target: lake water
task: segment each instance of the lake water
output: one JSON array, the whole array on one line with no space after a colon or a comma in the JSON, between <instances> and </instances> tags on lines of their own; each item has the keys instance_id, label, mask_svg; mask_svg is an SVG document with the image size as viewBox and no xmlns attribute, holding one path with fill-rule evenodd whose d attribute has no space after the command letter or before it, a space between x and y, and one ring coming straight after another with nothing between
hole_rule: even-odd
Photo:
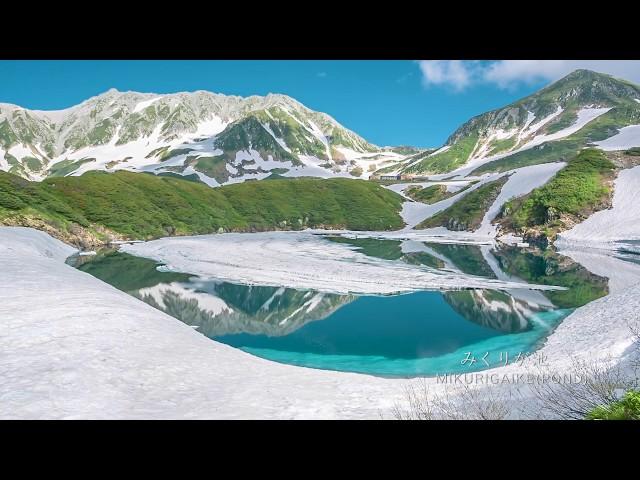
<instances>
[{"instance_id":1,"label":"lake water","mask_svg":"<svg viewBox=\"0 0 640 480\"><path fill-rule=\"evenodd\" d=\"M502 291L483 289L444 291L422 291L399 295L377 296L342 295L272 286L243 285L167 271L157 262L112 250L104 250L93 256L71 257L69 263L179 319L208 337L255 355L278 362L323 369L355 372L394 377L431 376L439 374L472 372L513 362L536 350L559 323L577 307L607 294L607 280L592 274L574 261L550 251L524 250L505 246L498 249L485 246L412 242L411 248L401 241L360 238L326 237L324 241L345 243L370 257L462 272L469 275L567 287L561 291L536 291L525 289Z\"/></svg>"}]
</instances>

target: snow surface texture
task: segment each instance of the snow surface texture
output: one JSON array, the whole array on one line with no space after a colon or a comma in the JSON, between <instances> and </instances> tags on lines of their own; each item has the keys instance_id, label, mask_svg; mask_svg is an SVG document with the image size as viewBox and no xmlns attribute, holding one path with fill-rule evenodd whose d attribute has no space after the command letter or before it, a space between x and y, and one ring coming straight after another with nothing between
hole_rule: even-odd
<instances>
[{"instance_id":1,"label":"snow surface texture","mask_svg":"<svg viewBox=\"0 0 640 480\"><path fill-rule=\"evenodd\" d=\"M640 165L634 168L622 170L615 181L613 204L613 208L596 212L583 222L569 230L560 234L559 239L555 244L559 247L567 249L573 244L588 245L592 247L613 249L617 248L616 243L627 240L640 240L640 179Z\"/></svg>"},{"instance_id":2,"label":"snow surface texture","mask_svg":"<svg viewBox=\"0 0 640 480\"><path fill-rule=\"evenodd\" d=\"M545 289L549 287L512 282L505 282L454 273L444 273L429 268L373 258L358 252L346 245L331 242L318 236L305 232L269 232L247 234L237 233L184 237L165 238L148 242L122 246L121 251L135 255L150 258L166 264L168 269L193 274L205 278L211 278L249 285L281 286L298 289L311 289L329 293L348 294L385 294L414 291L423 289L470 288L526 288Z\"/></svg>"},{"instance_id":3,"label":"snow surface texture","mask_svg":"<svg viewBox=\"0 0 640 480\"><path fill-rule=\"evenodd\" d=\"M640 125L632 125L621 128L618 134L598 142L594 142L597 146L606 151L622 150L640 146Z\"/></svg>"},{"instance_id":4,"label":"snow surface texture","mask_svg":"<svg viewBox=\"0 0 640 480\"><path fill-rule=\"evenodd\" d=\"M270 362L208 339L183 323L100 281L63 263L64 257L73 250L38 230L0 227L0 263L3 273L0 277L0 418L55 419L100 418L311 418L392 418L391 409L404 399L404 389L414 381L303 368ZM636 312L640 309L640 285L593 302L568 316L548 339L539 352L554 369L567 370L573 355L592 358L610 356L623 361L632 342L627 325L638 321ZM522 417L527 410L536 409L534 397L524 384L513 397L511 418ZM527 375L531 366L516 364L484 371L488 375ZM432 378L426 380L431 395L441 393L445 387ZM515 389L512 383L488 388Z\"/></svg>"}]
</instances>

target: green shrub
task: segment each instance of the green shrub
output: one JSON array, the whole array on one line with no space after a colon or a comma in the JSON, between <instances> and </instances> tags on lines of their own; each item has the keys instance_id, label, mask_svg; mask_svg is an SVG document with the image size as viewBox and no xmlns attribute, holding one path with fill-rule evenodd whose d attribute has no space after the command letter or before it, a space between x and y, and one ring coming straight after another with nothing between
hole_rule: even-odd
<instances>
[{"instance_id":1,"label":"green shrub","mask_svg":"<svg viewBox=\"0 0 640 480\"><path fill-rule=\"evenodd\" d=\"M24 210L45 220L56 220L62 224L75 223L85 226L101 226L131 238L150 238L178 234L201 234L215 232L221 228L228 231L273 230L278 228L297 229L310 227L345 228L356 230L385 230L401 228L404 224L399 214L403 200L401 196L372 182L347 179L323 179L311 178L275 179L268 182L248 182L215 188L188 180L123 171L108 173L95 171L76 177L49 178L40 183L27 181L8 173L0 172L0 210L0 221L12 212Z\"/></svg>"},{"instance_id":2,"label":"green shrub","mask_svg":"<svg viewBox=\"0 0 640 480\"><path fill-rule=\"evenodd\" d=\"M513 227L517 229L547 224L553 226L553 222L563 214L579 215L592 209L602 202L610 192L608 187L604 183L607 176L616 168L605 156L601 151L593 149L585 149L568 162L567 166L557 173L547 184L532 191L529 195L507 202L503 208L503 212L510 212L505 217L510 217Z\"/></svg>"},{"instance_id":3,"label":"green shrub","mask_svg":"<svg viewBox=\"0 0 640 480\"><path fill-rule=\"evenodd\" d=\"M457 231L468 230L474 231L479 227L485 214L500 193L502 187L508 179L507 175L496 180L491 181L470 192L451 206L435 215L425 220L414 228L421 229L443 226L451 230Z\"/></svg>"},{"instance_id":4,"label":"green shrub","mask_svg":"<svg viewBox=\"0 0 640 480\"><path fill-rule=\"evenodd\" d=\"M594 420L640 420L640 391L635 391L631 390L625 393L623 398L616 402L606 405L600 406L594 409L587 415L587 419Z\"/></svg>"}]
</instances>

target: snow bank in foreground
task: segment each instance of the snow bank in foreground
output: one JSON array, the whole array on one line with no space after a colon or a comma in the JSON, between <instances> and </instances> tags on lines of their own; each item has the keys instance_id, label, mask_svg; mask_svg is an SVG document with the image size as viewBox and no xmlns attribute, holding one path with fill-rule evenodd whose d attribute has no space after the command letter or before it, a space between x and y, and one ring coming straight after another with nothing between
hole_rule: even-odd
<instances>
[{"instance_id":1,"label":"snow bank in foreground","mask_svg":"<svg viewBox=\"0 0 640 480\"><path fill-rule=\"evenodd\" d=\"M613 202L613 208L596 212L584 221L571 229L561 234L555 246L566 249L572 244L589 245L594 247L616 249L615 242L640 239L640 166L620 171L615 183Z\"/></svg>"},{"instance_id":2,"label":"snow bank in foreground","mask_svg":"<svg viewBox=\"0 0 640 480\"><path fill-rule=\"evenodd\" d=\"M140 244L122 246L122 250L131 254L155 259L164 263L172 270L194 274L206 278L214 278L241 284L277 286L300 289L312 289L331 293L386 294L424 289L469 288L529 288L544 289L548 287L500 281L452 273L445 273L424 267L373 258L358 252L346 245L332 242L305 232L268 232L270 233L228 234L165 238Z\"/></svg>"},{"instance_id":3,"label":"snow bank in foreground","mask_svg":"<svg viewBox=\"0 0 640 480\"><path fill-rule=\"evenodd\" d=\"M0 418L378 418L381 414L390 419L393 406L404 399L404 389L412 381L302 368L269 362L208 339L177 320L98 280L63 263L61 245L44 233L26 229L0 228L0 354ZM640 285L621 293L595 301L568 316L547 340L540 353L554 369L567 369L572 356L621 356L632 342L627 324L636 321L640 306ZM525 385L514 395L513 416L526 407L535 408L534 398ZM483 372L489 375L526 375L530 367L514 364ZM444 387L433 378L427 380L431 395L441 392ZM511 384L491 388L515 388Z\"/></svg>"},{"instance_id":4,"label":"snow bank in foreground","mask_svg":"<svg viewBox=\"0 0 640 480\"><path fill-rule=\"evenodd\" d=\"M0 315L2 330L0 337L0 417L7 418L377 418L381 412L388 417L390 408L402 399L407 380L378 378L354 374L315 370L272 363L209 340L176 320L93 278L63 264L60 258L45 255L60 247L59 243L39 232L31 231L26 235L16 229L0 229L3 248L0 252L0 261L6 274L0 278ZM627 322L633 320L640 305L640 286L621 294L596 301L572 314L556 329L540 352L554 368L566 367L572 355L621 355L630 344ZM512 365L485 372L500 375L527 374L527 368ZM533 399L526 389L519 392L517 408L531 406ZM433 379L427 379L434 395L444 388ZM23 248L25 240L36 248Z\"/></svg>"},{"instance_id":5,"label":"snow bank in foreground","mask_svg":"<svg viewBox=\"0 0 640 480\"><path fill-rule=\"evenodd\" d=\"M0 227L0 254L4 257L12 257L19 258L23 256L37 256L64 262L67 258L77 251L77 250L50 236L32 229L23 227Z\"/></svg>"}]
</instances>

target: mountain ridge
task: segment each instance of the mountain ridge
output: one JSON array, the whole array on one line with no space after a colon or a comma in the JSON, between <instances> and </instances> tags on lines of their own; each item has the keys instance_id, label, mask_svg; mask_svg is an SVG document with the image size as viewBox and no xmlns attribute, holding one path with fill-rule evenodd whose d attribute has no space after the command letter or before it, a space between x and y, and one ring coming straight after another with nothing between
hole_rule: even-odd
<instances>
[{"instance_id":1,"label":"mountain ridge","mask_svg":"<svg viewBox=\"0 0 640 480\"><path fill-rule=\"evenodd\" d=\"M486 163L493 158L497 160L531 147L573 136L575 141L570 153L575 154L581 148L594 141L603 140L608 137L594 127L607 123L611 137L623 127L634 124L640 124L640 87L626 80L580 68L532 94L504 106L472 117L453 132L442 147L434 153L420 156L401 171L409 173L438 174L450 172L474 162ZM586 127L590 127L580 133L581 139L575 135ZM528 165L537 163L533 160Z\"/></svg>"},{"instance_id":2,"label":"mountain ridge","mask_svg":"<svg viewBox=\"0 0 640 480\"><path fill-rule=\"evenodd\" d=\"M243 97L200 90L161 94L111 89L63 110L32 110L11 104L0 104L0 169L36 181L52 176L80 175L91 170L148 172L163 175L181 175L214 186L276 176L352 177L365 179L383 174L428 175L480 175L538 164L566 160L586 147L599 147L598 143L614 138L625 127L640 128L640 86L608 75L583 69L577 70L537 91L505 106L474 116L457 128L439 149L375 145L342 125L329 114L312 110L294 98L280 93Z\"/></svg>"},{"instance_id":3,"label":"mountain ridge","mask_svg":"<svg viewBox=\"0 0 640 480\"><path fill-rule=\"evenodd\" d=\"M207 167L201 167L198 162L187 163L186 155L163 166L164 159L150 153L165 147L164 153L176 147L193 147L195 141L212 140L229 126L251 119L260 121L260 125L234 145L235 149L218 152L214 141L209 142L207 157L226 156L227 172L219 178L235 178L239 166L243 177L263 178L275 169L288 171L298 166L293 176L308 173L314 176L350 176L351 166L360 177L364 169L351 160L373 154L381 154L387 162L399 161L403 155L370 143L325 113L313 111L295 99L283 94L243 97L212 93L203 90L165 94L126 92L112 89L63 110L32 110L11 104L0 104L0 169L34 180L40 180L52 174L52 167L64 161L64 174L80 174L88 169L160 171L189 170L188 174L197 173L204 182L214 186L223 182L206 174ZM282 148L290 154L285 156L279 147L256 154L252 153L254 144L284 144L278 133L292 142ZM247 166L268 163L270 168L258 165L254 169ZM203 148L189 148L198 155ZM273 161L285 163L281 166L272 165ZM249 160L236 159L238 153ZM116 148L131 143L130 148Z\"/></svg>"}]
</instances>

